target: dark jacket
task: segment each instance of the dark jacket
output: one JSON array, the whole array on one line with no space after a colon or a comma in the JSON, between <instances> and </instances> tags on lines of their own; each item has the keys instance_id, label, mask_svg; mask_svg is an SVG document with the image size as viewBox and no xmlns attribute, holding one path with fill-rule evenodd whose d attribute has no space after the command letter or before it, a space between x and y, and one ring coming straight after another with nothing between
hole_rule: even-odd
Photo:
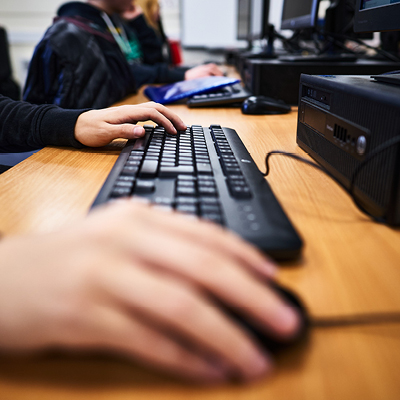
<instances>
[{"instance_id":1,"label":"dark jacket","mask_svg":"<svg viewBox=\"0 0 400 400\"><path fill-rule=\"evenodd\" d=\"M139 41L141 47L142 59L135 62L128 62L115 40L109 31L99 9L88 4L79 2L71 2L64 5L59 9L57 18L36 48L30 65L24 93L24 100L38 104L48 103L58 105L64 108L102 108L112 104L137 90L144 83L167 83L183 80L186 69L170 69L167 63L162 62L162 54L160 45L154 32L146 23L142 16L130 22L123 21L117 16L109 16L112 20L123 24L125 30L130 38Z\"/></svg>"},{"instance_id":2,"label":"dark jacket","mask_svg":"<svg viewBox=\"0 0 400 400\"><path fill-rule=\"evenodd\" d=\"M6 32L4 28L0 27L0 93L16 100L20 99L21 93L19 85L13 80L12 75L11 65L9 53L9 48L7 36Z\"/></svg>"},{"instance_id":3,"label":"dark jacket","mask_svg":"<svg viewBox=\"0 0 400 400\"><path fill-rule=\"evenodd\" d=\"M47 145L62 146L69 146L79 148L85 147L81 143L76 140L74 136L74 132L76 121L79 115L86 110L67 110L61 109L53 105L34 105L20 101L14 101L6 97L0 95L0 152L23 152L42 148Z\"/></svg>"}]
</instances>

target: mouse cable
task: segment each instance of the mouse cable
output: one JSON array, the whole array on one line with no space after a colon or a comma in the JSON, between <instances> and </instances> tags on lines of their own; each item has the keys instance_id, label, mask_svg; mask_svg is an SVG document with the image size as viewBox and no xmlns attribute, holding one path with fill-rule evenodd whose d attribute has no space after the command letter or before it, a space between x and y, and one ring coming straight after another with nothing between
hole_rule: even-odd
<instances>
[{"instance_id":1,"label":"mouse cable","mask_svg":"<svg viewBox=\"0 0 400 400\"><path fill-rule=\"evenodd\" d=\"M385 223L385 215L376 216L367 211L358 199L355 193L355 187L357 178L363 168L371 162L376 156L385 151L400 143L400 135L395 137L386 141L369 154L353 171L351 176L349 188L336 178L332 173L322 166L297 154L278 150L268 152L265 159L266 171L263 175L267 177L270 171L269 162L269 158L273 155L282 155L287 156L307 164L323 172L331 178L344 190L349 194L357 208L363 213L367 215L376 222L381 223Z\"/></svg>"},{"instance_id":2,"label":"mouse cable","mask_svg":"<svg viewBox=\"0 0 400 400\"><path fill-rule=\"evenodd\" d=\"M320 328L342 327L345 326L370 325L385 324L400 324L400 312L378 312L376 313L367 313L346 315L338 316L326 317L310 316L309 323L311 327Z\"/></svg>"}]
</instances>

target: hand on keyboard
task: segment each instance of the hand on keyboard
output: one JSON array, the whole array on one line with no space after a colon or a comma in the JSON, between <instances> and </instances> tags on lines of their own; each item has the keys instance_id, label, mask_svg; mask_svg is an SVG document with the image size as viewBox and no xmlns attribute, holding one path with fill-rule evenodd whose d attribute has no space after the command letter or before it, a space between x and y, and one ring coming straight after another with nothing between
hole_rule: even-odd
<instances>
[{"instance_id":1,"label":"hand on keyboard","mask_svg":"<svg viewBox=\"0 0 400 400\"><path fill-rule=\"evenodd\" d=\"M233 234L214 224L163 211L132 201L121 201L94 211L82 222L55 233L4 239L0 242L0 349L8 351L35 350L51 347L79 350L102 350L124 355L156 368L190 379L208 382L224 381L233 376L250 381L266 374L271 370L271 360L241 326L233 321L217 304L233 307L271 333L284 338L291 335L299 326L298 314L289 307L264 283L274 275L274 266L255 249Z\"/></svg>"},{"instance_id":2,"label":"hand on keyboard","mask_svg":"<svg viewBox=\"0 0 400 400\"><path fill-rule=\"evenodd\" d=\"M84 145L93 147L97 147L107 145L113 140L119 138L134 139L143 136L145 132L143 127L134 125L139 121L144 121L151 120L164 127L169 134L176 134L176 130L185 130L186 126L176 114L167 108L160 104L151 102L135 105L127 105L100 110L91 110L80 115L76 123L75 130L75 138Z\"/></svg>"},{"instance_id":3,"label":"hand on keyboard","mask_svg":"<svg viewBox=\"0 0 400 400\"><path fill-rule=\"evenodd\" d=\"M186 71L185 76L185 80L189 80L206 77L211 76L223 76L224 74L222 70L217 65L213 63L208 63L210 64L205 64L194 67Z\"/></svg>"}]
</instances>

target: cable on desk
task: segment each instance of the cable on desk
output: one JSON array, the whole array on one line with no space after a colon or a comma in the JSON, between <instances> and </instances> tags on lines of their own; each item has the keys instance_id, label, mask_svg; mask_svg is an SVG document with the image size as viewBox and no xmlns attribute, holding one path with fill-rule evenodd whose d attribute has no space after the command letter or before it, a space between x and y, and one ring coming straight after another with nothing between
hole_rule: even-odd
<instances>
[{"instance_id":1,"label":"cable on desk","mask_svg":"<svg viewBox=\"0 0 400 400\"><path fill-rule=\"evenodd\" d=\"M373 313L357 314L345 316L321 317L310 317L309 323L311 327L320 328L327 328L345 326L368 325L400 323L400 312L384 312L380 313Z\"/></svg>"},{"instance_id":2,"label":"cable on desk","mask_svg":"<svg viewBox=\"0 0 400 400\"><path fill-rule=\"evenodd\" d=\"M326 31L322 29L316 28L317 32L324 37L329 41L340 46L341 40L347 40L355 42L367 48L375 51L379 54L391 61L398 62L400 61L399 57L395 56L395 55L388 52L381 48L369 45L362 40L358 38L349 36L348 35L330 32L326 32ZM346 47L343 48L352 53L359 54ZM342 43L341 47L343 47Z\"/></svg>"},{"instance_id":3,"label":"cable on desk","mask_svg":"<svg viewBox=\"0 0 400 400\"><path fill-rule=\"evenodd\" d=\"M293 153L277 150L268 152L265 159L266 171L263 175L266 176L270 173L269 160L272 155L282 155L287 156L307 164L323 172L331 178L349 194L357 208L363 213L367 215L376 222L383 223L385 222L385 215L377 216L373 215L367 210L364 207L359 201L355 193L355 186L357 177L364 167L369 163L379 154L400 143L400 135L388 140L371 152L353 171L350 181L350 187L348 188L324 167L314 162Z\"/></svg>"}]
</instances>

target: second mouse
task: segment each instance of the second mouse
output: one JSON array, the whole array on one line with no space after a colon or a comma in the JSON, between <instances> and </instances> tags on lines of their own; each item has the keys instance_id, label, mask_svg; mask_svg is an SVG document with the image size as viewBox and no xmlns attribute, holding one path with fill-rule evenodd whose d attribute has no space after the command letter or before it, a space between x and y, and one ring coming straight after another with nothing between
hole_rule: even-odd
<instances>
[{"instance_id":1,"label":"second mouse","mask_svg":"<svg viewBox=\"0 0 400 400\"><path fill-rule=\"evenodd\" d=\"M282 114L287 113L291 111L291 106L283 102L283 101L264 96L251 96L244 101L241 109L243 114L254 115Z\"/></svg>"}]
</instances>

